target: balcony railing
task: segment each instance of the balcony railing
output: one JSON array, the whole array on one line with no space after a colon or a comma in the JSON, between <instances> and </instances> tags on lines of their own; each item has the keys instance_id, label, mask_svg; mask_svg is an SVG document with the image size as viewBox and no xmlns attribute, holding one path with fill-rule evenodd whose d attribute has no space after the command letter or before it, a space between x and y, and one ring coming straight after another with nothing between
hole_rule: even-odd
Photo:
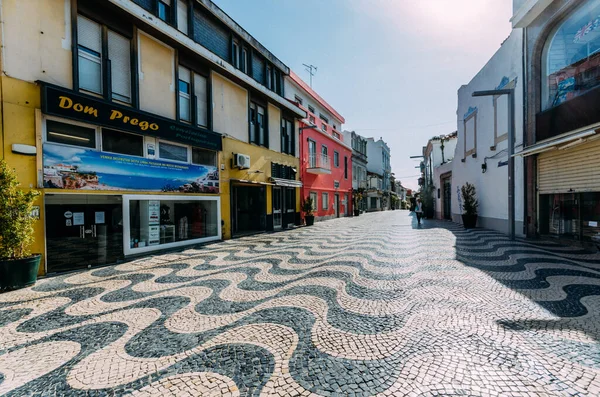
<instances>
[{"instance_id":1,"label":"balcony railing","mask_svg":"<svg viewBox=\"0 0 600 397\"><path fill-rule=\"evenodd\" d=\"M307 172L315 174L331 174L331 164L329 156L324 154L311 154L309 155Z\"/></svg>"}]
</instances>

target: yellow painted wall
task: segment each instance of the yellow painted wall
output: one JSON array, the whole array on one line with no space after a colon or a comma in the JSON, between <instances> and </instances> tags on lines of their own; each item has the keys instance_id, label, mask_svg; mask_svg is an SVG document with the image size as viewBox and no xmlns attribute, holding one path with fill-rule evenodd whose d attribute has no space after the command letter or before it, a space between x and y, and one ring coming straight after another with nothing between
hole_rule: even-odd
<instances>
[{"instance_id":1,"label":"yellow painted wall","mask_svg":"<svg viewBox=\"0 0 600 397\"><path fill-rule=\"evenodd\" d=\"M0 157L4 159L10 167L14 168L22 187L26 189L37 187L37 171L36 156L31 156L12 153L12 144L36 145L35 118L35 109L40 107L40 89L37 85L8 77L2 75L0 79L3 97L2 108L2 122L0 126L0 134L2 138L2 150ZM32 252L39 253L44 253L45 249L44 234L44 208L42 195L35 204L40 207L40 219L35 226L34 243L31 248ZM44 274L44 259L43 257L38 274Z\"/></svg>"},{"instance_id":2,"label":"yellow painted wall","mask_svg":"<svg viewBox=\"0 0 600 397\"><path fill-rule=\"evenodd\" d=\"M281 151L281 110L275 106L269 104L267 109L268 113L269 144L269 148L274 151Z\"/></svg>"},{"instance_id":3,"label":"yellow painted wall","mask_svg":"<svg viewBox=\"0 0 600 397\"><path fill-rule=\"evenodd\" d=\"M225 170L221 171L220 179L221 197L221 215L224 222L223 231L223 237L227 239L231 238L231 202L230 179L238 179L259 182L268 182L271 175L271 162L291 166L299 170L299 159L295 157L231 138L225 138L223 141L223 150L220 163L225 165ZM236 168L232 168L233 153L242 153L250 156L251 166L249 169L241 170ZM272 214L272 207L271 186L267 186L266 210L267 214ZM296 189L296 212L299 212L300 198L300 189ZM255 171L263 171L258 173Z\"/></svg>"},{"instance_id":4,"label":"yellow painted wall","mask_svg":"<svg viewBox=\"0 0 600 397\"><path fill-rule=\"evenodd\" d=\"M11 77L31 82L41 80L60 85L72 89L72 71L70 7L70 0L2 0L2 69L5 74Z\"/></svg>"},{"instance_id":5,"label":"yellow painted wall","mask_svg":"<svg viewBox=\"0 0 600 397\"><path fill-rule=\"evenodd\" d=\"M139 86L140 108L143 110L172 119L176 119L176 95L175 72L175 52L173 48L169 47L145 34L139 30L138 41L139 39Z\"/></svg>"},{"instance_id":6,"label":"yellow painted wall","mask_svg":"<svg viewBox=\"0 0 600 397\"><path fill-rule=\"evenodd\" d=\"M212 72L213 118L213 127L214 131L234 137L241 140L247 141L249 133L248 114L249 109L248 96L248 91L215 72Z\"/></svg>"}]
</instances>

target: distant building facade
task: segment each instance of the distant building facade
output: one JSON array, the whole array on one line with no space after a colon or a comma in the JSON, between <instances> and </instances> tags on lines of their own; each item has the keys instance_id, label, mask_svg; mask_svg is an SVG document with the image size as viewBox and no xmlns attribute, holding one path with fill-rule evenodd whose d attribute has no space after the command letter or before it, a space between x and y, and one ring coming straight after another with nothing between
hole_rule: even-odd
<instances>
[{"instance_id":1,"label":"distant building facade","mask_svg":"<svg viewBox=\"0 0 600 397\"><path fill-rule=\"evenodd\" d=\"M286 98L307 113L307 117L300 122L300 142L299 147L301 182L302 180L302 201L309 197L313 199L315 219L317 221L340 217L349 216L352 210L352 149L349 143L345 142L342 127L345 122L344 117L340 114L316 92L303 81L292 71L285 81L285 92Z\"/></svg>"}]
</instances>

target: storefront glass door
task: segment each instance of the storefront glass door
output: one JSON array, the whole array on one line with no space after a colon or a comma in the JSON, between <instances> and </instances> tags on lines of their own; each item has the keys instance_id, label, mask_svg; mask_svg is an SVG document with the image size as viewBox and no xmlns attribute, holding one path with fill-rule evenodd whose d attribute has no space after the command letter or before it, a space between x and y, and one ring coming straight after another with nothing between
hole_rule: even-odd
<instances>
[{"instance_id":1,"label":"storefront glass door","mask_svg":"<svg viewBox=\"0 0 600 397\"><path fill-rule=\"evenodd\" d=\"M283 202L282 187L273 187L273 229L277 230L282 228L282 220Z\"/></svg>"},{"instance_id":2,"label":"storefront glass door","mask_svg":"<svg viewBox=\"0 0 600 397\"><path fill-rule=\"evenodd\" d=\"M122 236L123 230L122 205L121 196L73 194L69 195L45 195L46 221L46 244L48 273L58 272L115 263L123 256Z\"/></svg>"}]
</instances>

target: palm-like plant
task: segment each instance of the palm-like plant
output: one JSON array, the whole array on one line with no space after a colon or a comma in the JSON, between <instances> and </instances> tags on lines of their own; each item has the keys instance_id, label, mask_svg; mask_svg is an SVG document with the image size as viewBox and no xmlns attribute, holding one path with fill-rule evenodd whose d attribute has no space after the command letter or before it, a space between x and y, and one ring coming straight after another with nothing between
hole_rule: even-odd
<instances>
[{"instance_id":1,"label":"palm-like plant","mask_svg":"<svg viewBox=\"0 0 600 397\"><path fill-rule=\"evenodd\" d=\"M467 182L461 187L461 192L463 203L462 202L463 212L466 215L477 215L478 205L478 201L476 197L476 189L474 185Z\"/></svg>"}]
</instances>

